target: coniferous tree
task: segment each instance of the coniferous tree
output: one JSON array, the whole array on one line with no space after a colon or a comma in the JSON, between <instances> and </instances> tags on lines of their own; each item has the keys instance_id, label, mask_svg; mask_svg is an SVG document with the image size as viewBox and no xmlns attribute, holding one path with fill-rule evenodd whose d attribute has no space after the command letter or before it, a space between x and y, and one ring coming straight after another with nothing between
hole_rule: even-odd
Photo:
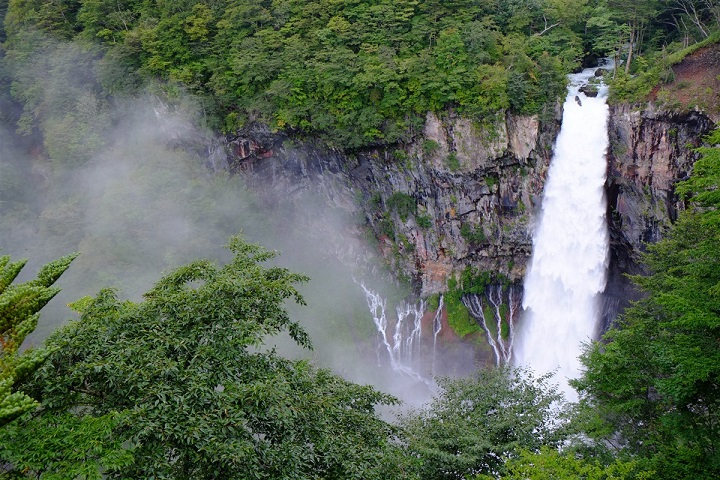
<instances>
[{"instance_id":1,"label":"coniferous tree","mask_svg":"<svg viewBox=\"0 0 720 480\"><path fill-rule=\"evenodd\" d=\"M52 285L68 267L76 255L68 255L43 267L35 280L15 285L12 284L26 263L26 259L12 263L9 256L0 256L0 425L5 424L35 407L38 403L24 392L15 390L15 385L33 371L46 357L49 351L41 349L17 353L24 339L37 327L39 312L60 290Z\"/></svg>"}]
</instances>

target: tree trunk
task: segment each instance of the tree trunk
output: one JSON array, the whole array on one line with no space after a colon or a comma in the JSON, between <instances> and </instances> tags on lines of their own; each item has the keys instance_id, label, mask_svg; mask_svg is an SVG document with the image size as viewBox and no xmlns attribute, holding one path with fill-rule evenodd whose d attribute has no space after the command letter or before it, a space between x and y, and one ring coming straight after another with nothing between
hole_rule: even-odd
<instances>
[{"instance_id":1,"label":"tree trunk","mask_svg":"<svg viewBox=\"0 0 720 480\"><path fill-rule=\"evenodd\" d=\"M630 38L629 49L628 55L625 68L625 73L629 75L630 67L632 60L634 46L636 30L635 25L632 25Z\"/></svg>"}]
</instances>

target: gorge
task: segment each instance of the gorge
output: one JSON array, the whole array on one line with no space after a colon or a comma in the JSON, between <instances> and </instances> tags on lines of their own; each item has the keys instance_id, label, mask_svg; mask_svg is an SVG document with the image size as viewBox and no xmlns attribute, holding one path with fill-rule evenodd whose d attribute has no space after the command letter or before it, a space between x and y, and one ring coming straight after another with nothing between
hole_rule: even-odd
<instances>
[{"instance_id":1,"label":"gorge","mask_svg":"<svg viewBox=\"0 0 720 480\"><path fill-rule=\"evenodd\" d=\"M444 309L427 311L418 352L439 352L430 316L448 336L443 341L473 343L474 355L461 357L463 362L512 363L512 347L523 349L518 328L525 277L531 260L533 227L539 222L542 193L563 114L591 109L606 96L605 89L598 98L588 98L580 92L582 108L571 95L564 107L535 116L502 115L491 124L478 125L450 112L442 118L428 113L424 131L414 142L389 149L361 150L351 157L309 142L291 145L257 126L229 139L231 168L243 172L252 184L282 191L318 191L330 204L364 218L377 240L379 254L399 276L409 280L420 297L437 299L443 293ZM642 112L629 105L614 103L607 108L607 157L601 154L606 148L598 139L596 154L602 156L593 191L605 197L607 203L595 204L593 217L608 227L610 244L606 259L603 230L597 222L597 277L586 285L590 293L586 309L597 310L597 322L593 319L575 334L573 344L599 336L636 294L623 274L640 272L637 257L646 242L656 242L683 207L674 194L673 184L686 177L696 157L692 150L712 128L715 122L702 112L673 113L651 103ZM448 296L450 281L469 271L468 279L492 273L481 289ZM465 307L460 329L467 337L458 340L447 312L454 302ZM574 139L586 141L588 124L581 119ZM557 201L572 212L572 197L562 196ZM389 320L386 334L391 337L396 319ZM436 371L435 367L421 367L424 376ZM578 349L564 349L569 357L577 357ZM607 281L599 273L607 262ZM594 69L585 71L583 79L593 77ZM598 125L604 124L598 111Z\"/></svg>"},{"instance_id":2,"label":"gorge","mask_svg":"<svg viewBox=\"0 0 720 480\"><path fill-rule=\"evenodd\" d=\"M720 477L720 95L720 0L49 0L0 0L0 478L236 480L544 480L550 478L691 480Z\"/></svg>"}]
</instances>

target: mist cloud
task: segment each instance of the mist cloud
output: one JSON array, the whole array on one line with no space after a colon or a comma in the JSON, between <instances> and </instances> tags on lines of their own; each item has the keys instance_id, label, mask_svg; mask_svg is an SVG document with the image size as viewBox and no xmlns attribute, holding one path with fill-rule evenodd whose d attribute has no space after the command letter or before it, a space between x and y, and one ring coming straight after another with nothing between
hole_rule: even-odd
<instances>
[{"instance_id":1,"label":"mist cloud","mask_svg":"<svg viewBox=\"0 0 720 480\"><path fill-rule=\"evenodd\" d=\"M139 89L130 97L109 97L103 90L100 72L108 64L85 46L52 42L35 36L34 50L21 60L9 61L16 94L27 100L24 111L0 128L0 252L30 259L22 275L31 278L42 264L75 250L82 253L58 283L63 290L42 313L39 327L28 343L35 345L74 315L65 304L109 286L119 289L121 295L136 301L164 272L197 258L228 259L223 246L230 235L240 232L249 240L282 252L276 262L313 279L301 288L309 307L288 306L309 332L315 347L313 352L301 351L282 338L273 340L287 355L311 357L318 363L356 381L375 384L410 401L425 400L430 392L392 373L382 355L378 356L375 330L363 293L354 280L378 268L366 262L361 271L353 262L354 255L369 258L360 237L357 214L345 206L338 206L310 189L270 200L266 189L259 195L244 184L242 177L227 174L221 140L203 126L202 101L176 91L169 96L156 86ZM371 280L377 290L395 290L395 285L377 277ZM17 136L16 131L31 135L28 141Z\"/></svg>"}]
</instances>

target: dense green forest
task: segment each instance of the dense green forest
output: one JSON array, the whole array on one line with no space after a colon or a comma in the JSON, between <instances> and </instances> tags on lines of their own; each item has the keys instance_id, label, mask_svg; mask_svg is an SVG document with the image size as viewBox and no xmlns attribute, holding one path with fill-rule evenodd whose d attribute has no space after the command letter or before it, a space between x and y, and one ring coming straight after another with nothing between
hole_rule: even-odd
<instances>
[{"instance_id":1,"label":"dense green forest","mask_svg":"<svg viewBox=\"0 0 720 480\"><path fill-rule=\"evenodd\" d=\"M92 141L92 130L82 121L109 96L131 93L151 78L165 79L164 90L185 89L201 97L207 123L213 128L231 133L251 122L263 122L274 129L320 137L339 147L350 148L408 140L421 129L427 111L442 112L449 108L482 121L504 111L532 114L543 112L564 93L565 74L589 57L606 56L629 60L617 79L622 99L660 79L667 70L671 53L708 36L718 25L718 6L712 1L666 0L619 1L611 0L465 0L440 1L396 0L323 1L285 0L142 1L138 0L10 0L7 6L4 47L9 71L21 75L31 60L37 68L53 71L52 40L72 40L91 55L86 56L83 81L91 94L65 122L75 122ZM11 89L24 108L17 124L26 133L38 126L50 136L53 126L43 124L54 109L37 97L37 80L16 77ZM633 85L628 74L646 70L651 65L653 77ZM49 58L38 59L30 53L46 52Z\"/></svg>"},{"instance_id":2,"label":"dense green forest","mask_svg":"<svg viewBox=\"0 0 720 480\"><path fill-rule=\"evenodd\" d=\"M135 113L153 94L178 103L191 98L194 121L229 135L256 121L292 135L314 137L347 150L411 140L421 129L427 111L455 111L481 122L505 111L543 115L565 92L565 74L598 56L613 56L619 63L611 79L612 101L642 101L658 83L670 81L670 67L703 42L717 41L720 4L709 0L373 0L205 0L0 0L0 13L5 17L0 72L0 118L48 158L49 167L37 174L17 151L0 173L0 223L10 226L30 217L39 193L18 181L18 171L42 177L63 196L45 192L49 204L39 215L39 232L14 229L5 238L30 243L58 257L25 282L25 261L0 256L0 478L81 479L120 478L197 479L699 479L720 477L720 133L708 137L690 179L677 186L687 205L668 235L642 258L649 274L633 278L646 297L629 309L601 341L589 345L582 359L587 372L574 383L581 396L578 405L566 405L548 377L519 370L487 369L465 379L441 379L433 402L390 420L379 412L399 401L373 388L355 384L306 360L287 359L272 347L278 334L286 334L299 349L311 350L316 338L293 315L305 303L301 292L308 278L282 267L269 250L232 236L222 263L198 260L161 275L162 270L196 253L198 245L217 245L238 205L252 203L232 177L201 178L186 171L199 160L193 152L147 150L149 126L158 119ZM78 319L55 332L42 347L23 350L20 344L37 327L39 311L59 292L56 283L78 269L98 286L111 286L138 257L161 280L133 301L109 288L71 303ZM197 227L161 252L128 239L178 218ZM130 178L135 197L97 178ZM130 271L136 289L149 282L145 271ZM91 182L75 183L76 172L99 170ZM161 204L143 205L146 191L161 192ZM85 232L86 222L104 228Z\"/></svg>"}]
</instances>

